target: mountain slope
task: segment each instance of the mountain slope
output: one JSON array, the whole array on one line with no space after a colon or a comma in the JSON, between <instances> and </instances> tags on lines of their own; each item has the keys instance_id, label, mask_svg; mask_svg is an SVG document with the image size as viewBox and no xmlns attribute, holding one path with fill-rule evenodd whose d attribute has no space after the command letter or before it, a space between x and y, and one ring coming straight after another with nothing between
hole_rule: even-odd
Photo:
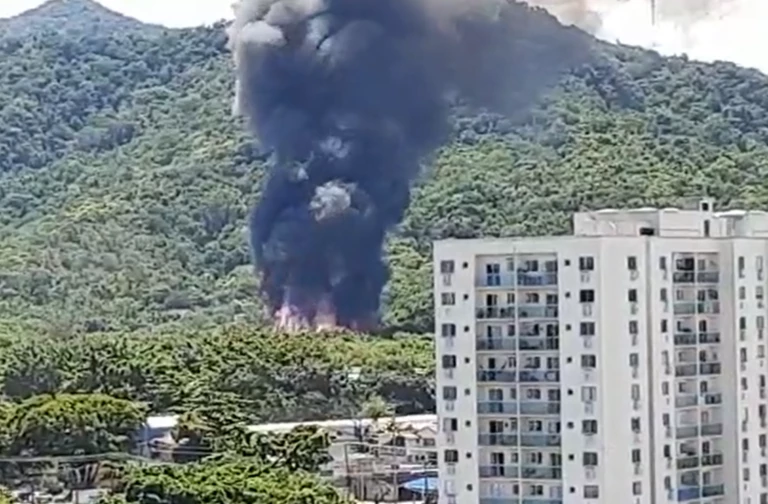
<instances>
[{"instance_id":1,"label":"mountain slope","mask_svg":"<svg viewBox=\"0 0 768 504\"><path fill-rule=\"evenodd\" d=\"M48 0L40 6L8 19L0 19L0 36L10 36L16 38L32 37L65 32L71 35L86 34L92 35L97 34L107 35L111 33L119 33L123 35L139 31L146 35L151 32L160 33L165 29L158 26L150 26L111 10L92 0Z\"/></svg>"},{"instance_id":2,"label":"mountain slope","mask_svg":"<svg viewBox=\"0 0 768 504\"><path fill-rule=\"evenodd\" d=\"M245 237L246 214L258 196L263 164L241 123L231 116L232 73L221 27L165 32L52 37L5 44L0 91L0 210L0 318L56 333L151 327L167 324L204 325L243 320L259 324L261 313ZM675 205L689 197L710 194L722 204L764 208L768 200L768 78L758 72L723 63L703 64L631 48L599 46L596 61L573 70L514 121L487 113L457 110L455 140L444 147L417 186L407 218L387 246L393 275L386 293L384 319L390 328L431 331L430 241L438 237L566 233L570 212L584 208L635 205ZM550 31L545 12L528 11L529 24ZM555 30L527 43L540 44L560 34Z\"/></svg>"}]
</instances>

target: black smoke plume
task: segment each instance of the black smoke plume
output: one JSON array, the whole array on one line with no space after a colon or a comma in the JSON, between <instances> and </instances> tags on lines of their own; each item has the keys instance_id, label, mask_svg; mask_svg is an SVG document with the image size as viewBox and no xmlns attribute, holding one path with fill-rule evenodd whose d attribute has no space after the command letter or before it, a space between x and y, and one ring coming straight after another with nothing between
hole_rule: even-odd
<instances>
[{"instance_id":1,"label":"black smoke plume","mask_svg":"<svg viewBox=\"0 0 768 504\"><path fill-rule=\"evenodd\" d=\"M529 26L530 8L504 0L243 0L235 6L236 18L230 29L230 44L237 68L236 110L245 115L270 159L271 170L250 224L252 250L262 275L262 286L273 314L313 325L320 305L323 312L332 311L336 324L357 328L376 322L381 292L389 272L381 257L386 232L400 222L409 202L410 184L420 172L420 163L450 135L449 97L460 96L476 104L508 112L528 103L566 67L585 55L587 40L578 31L562 29L549 17L541 27L559 36L537 33Z\"/></svg>"}]
</instances>

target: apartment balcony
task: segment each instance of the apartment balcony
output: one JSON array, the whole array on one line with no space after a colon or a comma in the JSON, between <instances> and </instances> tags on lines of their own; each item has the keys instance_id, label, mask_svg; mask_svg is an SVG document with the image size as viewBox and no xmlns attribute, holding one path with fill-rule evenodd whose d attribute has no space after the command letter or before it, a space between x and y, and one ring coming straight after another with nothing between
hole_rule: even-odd
<instances>
[{"instance_id":1,"label":"apartment balcony","mask_svg":"<svg viewBox=\"0 0 768 504\"><path fill-rule=\"evenodd\" d=\"M483 371L478 371L477 376L477 380L480 382L487 382L510 383L516 383L517 379L517 373L514 371L504 371L487 370Z\"/></svg>"},{"instance_id":2,"label":"apartment balcony","mask_svg":"<svg viewBox=\"0 0 768 504\"><path fill-rule=\"evenodd\" d=\"M481 497L479 502L482 504L520 504L520 500L519 497L500 498L498 497Z\"/></svg>"},{"instance_id":3,"label":"apartment balcony","mask_svg":"<svg viewBox=\"0 0 768 504\"><path fill-rule=\"evenodd\" d=\"M701 488L698 486L694 487L680 488L677 491L677 502L684 502L701 498Z\"/></svg>"},{"instance_id":4,"label":"apartment balcony","mask_svg":"<svg viewBox=\"0 0 768 504\"><path fill-rule=\"evenodd\" d=\"M479 434L478 439L479 446L509 446L513 447L519 445L519 439L518 435L514 434L491 433Z\"/></svg>"},{"instance_id":5,"label":"apartment balcony","mask_svg":"<svg viewBox=\"0 0 768 504\"><path fill-rule=\"evenodd\" d=\"M476 350L479 351L500 350L515 351L517 348L517 338L501 337L499 338L478 338L476 341Z\"/></svg>"},{"instance_id":6,"label":"apartment balcony","mask_svg":"<svg viewBox=\"0 0 768 504\"><path fill-rule=\"evenodd\" d=\"M555 351L559 350L559 337L521 337L519 340L519 350L524 351Z\"/></svg>"},{"instance_id":7,"label":"apartment balcony","mask_svg":"<svg viewBox=\"0 0 768 504\"><path fill-rule=\"evenodd\" d=\"M711 314L716 314L720 312L720 306L718 301L692 301L688 302L682 301L684 302L676 302L674 305L673 311L675 315Z\"/></svg>"},{"instance_id":8,"label":"apartment balcony","mask_svg":"<svg viewBox=\"0 0 768 504\"><path fill-rule=\"evenodd\" d=\"M703 333L698 333L698 338L696 333L690 332L676 333L674 339L674 344L678 346L695 346L697 343L702 344L717 344L721 342L720 333L715 332Z\"/></svg>"},{"instance_id":9,"label":"apartment balcony","mask_svg":"<svg viewBox=\"0 0 768 504\"><path fill-rule=\"evenodd\" d=\"M558 499L546 498L542 497L540 498L525 498L522 500L522 504L563 504L563 499Z\"/></svg>"},{"instance_id":10,"label":"apartment balcony","mask_svg":"<svg viewBox=\"0 0 768 504\"><path fill-rule=\"evenodd\" d=\"M723 496L725 492L724 484L719 484L717 485L712 485L704 486L701 493L703 498L706 498L716 496Z\"/></svg>"},{"instance_id":11,"label":"apartment balcony","mask_svg":"<svg viewBox=\"0 0 768 504\"><path fill-rule=\"evenodd\" d=\"M514 320L516 316L516 311L514 306L501 307L495 306L476 307L476 318L479 320L496 320L501 321L510 320Z\"/></svg>"},{"instance_id":12,"label":"apartment balcony","mask_svg":"<svg viewBox=\"0 0 768 504\"><path fill-rule=\"evenodd\" d=\"M559 315L559 310L558 305L544 305L538 304L532 305L519 305L517 316L521 319L557 319Z\"/></svg>"},{"instance_id":13,"label":"apartment balcony","mask_svg":"<svg viewBox=\"0 0 768 504\"><path fill-rule=\"evenodd\" d=\"M678 408L683 408L692 407L697 405L699 401L698 395L680 395L675 398L675 406Z\"/></svg>"},{"instance_id":14,"label":"apartment balcony","mask_svg":"<svg viewBox=\"0 0 768 504\"><path fill-rule=\"evenodd\" d=\"M697 364L678 364L675 368L675 377L682 377L695 376L697 373Z\"/></svg>"},{"instance_id":15,"label":"apartment balcony","mask_svg":"<svg viewBox=\"0 0 768 504\"><path fill-rule=\"evenodd\" d=\"M695 425L691 426L677 427L675 433L677 439L683 439L695 437L699 436L699 427Z\"/></svg>"},{"instance_id":16,"label":"apartment balcony","mask_svg":"<svg viewBox=\"0 0 768 504\"><path fill-rule=\"evenodd\" d=\"M560 377L560 372L553 370L521 370L519 373L519 380L521 383L542 382L559 383Z\"/></svg>"},{"instance_id":17,"label":"apartment balcony","mask_svg":"<svg viewBox=\"0 0 768 504\"><path fill-rule=\"evenodd\" d=\"M699 333L699 344L719 344L721 341L720 332L707 332L705 333Z\"/></svg>"},{"instance_id":18,"label":"apartment balcony","mask_svg":"<svg viewBox=\"0 0 768 504\"><path fill-rule=\"evenodd\" d=\"M710 455L705 455L701 457L701 462L702 466L718 466L723 464L723 454L708 454Z\"/></svg>"},{"instance_id":19,"label":"apartment balcony","mask_svg":"<svg viewBox=\"0 0 768 504\"><path fill-rule=\"evenodd\" d=\"M721 436L723 433L723 426L720 422L716 424L709 424L701 426L700 430L701 432L701 436Z\"/></svg>"},{"instance_id":20,"label":"apartment balcony","mask_svg":"<svg viewBox=\"0 0 768 504\"><path fill-rule=\"evenodd\" d=\"M703 395L704 399L704 404L709 405L716 405L722 403L722 393L708 393Z\"/></svg>"},{"instance_id":21,"label":"apartment balcony","mask_svg":"<svg viewBox=\"0 0 768 504\"><path fill-rule=\"evenodd\" d=\"M556 286L558 283L558 276L557 272L525 272L517 274L517 282L519 286Z\"/></svg>"},{"instance_id":22,"label":"apartment balcony","mask_svg":"<svg viewBox=\"0 0 768 504\"><path fill-rule=\"evenodd\" d=\"M559 402L531 401L526 401L519 404L519 410L521 414L528 415L559 415L561 410L561 406Z\"/></svg>"},{"instance_id":23,"label":"apartment balcony","mask_svg":"<svg viewBox=\"0 0 768 504\"><path fill-rule=\"evenodd\" d=\"M719 283L719 272L713 271L702 271L698 272L688 271L676 271L673 275L673 283L692 284L696 283L701 284L715 284Z\"/></svg>"},{"instance_id":24,"label":"apartment balcony","mask_svg":"<svg viewBox=\"0 0 768 504\"><path fill-rule=\"evenodd\" d=\"M521 472L521 478L526 479L558 480L562 479L562 467L534 466L523 466Z\"/></svg>"},{"instance_id":25,"label":"apartment balcony","mask_svg":"<svg viewBox=\"0 0 768 504\"><path fill-rule=\"evenodd\" d=\"M489 401L485 402L477 402L477 408L478 414L516 414L518 411L518 402Z\"/></svg>"},{"instance_id":26,"label":"apartment balcony","mask_svg":"<svg viewBox=\"0 0 768 504\"><path fill-rule=\"evenodd\" d=\"M682 470L691 469L699 467L700 463L700 457L696 456L679 456L676 461L677 469Z\"/></svg>"},{"instance_id":27,"label":"apartment balcony","mask_svg":"<svg viewBox=\"0 0 768 504\"><path fill-rule=\"evenodd\" d=\"M561 436L552 434L524 434L520 436L520 445L524 447L555 447L561 445Z\"/></svg>"},{"instance_id":28,"label":"apartment balcony","mask_svg":"<svg viewBox=\"0 0 768 504\"><path fill-rule=\"evenodd\" d=\"M716 363L706 363L700 364L700 369L699 371L701 375L719 375L721 372L721 363L714 362Z\"/></svg>"},{"instance_id":29,"label":"apartment balcony","mask_svg":"<svg viewBox=\"0 0 768 504\"><path fill-rule=\"evenodd\" d=\"M687 345L695 346L697 343L697 338L695 333L678 333L674 335L674 344L680 346L689 346Z\"/></svg>"},{"instance_id":30,"label":"apartment balcony","mask_svg":"<svg viewBox=\"0 0 768 504\"><path fill-rule=\"evenodd\" d=\"M488 465L479 467L479 478L506 478L515 479L519 478L519 466L513 465Z\"/></svg>"}]
</instances>

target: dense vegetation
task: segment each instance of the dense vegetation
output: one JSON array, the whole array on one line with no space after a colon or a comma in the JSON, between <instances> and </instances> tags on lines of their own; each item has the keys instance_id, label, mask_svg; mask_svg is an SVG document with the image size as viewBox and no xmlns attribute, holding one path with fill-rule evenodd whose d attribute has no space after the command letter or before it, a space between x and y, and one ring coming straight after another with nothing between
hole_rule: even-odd
<instances>
[{"instance_id":1,"label":"dense vegetation","mask_svg":"<svg viewBox=\"0 0 768 504\"><path fill-rule=\"evenodd\" d=\"M368 338L350 334L303 334L285 335L252 329L232 328L219 331L189 331L155 335L112 333L71 338L15 338L0 344L0 394L15 403L38 395L98 393L143 404L153 413L178 413L194 411L237 418L248 422L317 419L329 416L346 417L359 415L368 401L377 398L383 399L403 413L419 413L433 408L432 386L433 360L430 341L413 337L392 340Z\"/></svg>"},{"instance_id":2,"label":"dense vegetation","mask_svg":"<svg viewBox=\"0 0 768 504\"><path fill-rule=\"evenodd\" d=\"M240 321L259 324L262 316L244 233L248 209L258 196L262 163L242 124L231 116L231 69L222 26L158 33L157 29L118 31L93 30L78 34L48 33L44 37L0 38L0 221L0 312L8 324L64 335L82 331L122 331L172 324L191 327ZM393 275L386 293L384 319L388 327L431 331L430 240L444 237L566 232L570 212L577 209L627 205L678 205L684 198L710 194L726 205L764 206L768 197L765 183L768 134L768 80L763 74L727 63L703 64L632 48L595 46L601 57L572 71L520 116L509 120L485 113L458 114L455 140L443 149L417 188L406 221L392 237L387 250ZM546 14L531 12L530 24Z\"/></svg>"}]
</instances>

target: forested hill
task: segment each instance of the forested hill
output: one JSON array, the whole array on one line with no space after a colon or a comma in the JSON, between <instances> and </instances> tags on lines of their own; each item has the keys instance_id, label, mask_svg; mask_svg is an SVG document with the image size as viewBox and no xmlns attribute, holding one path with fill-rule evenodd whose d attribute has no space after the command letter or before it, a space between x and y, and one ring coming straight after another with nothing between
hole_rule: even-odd
<instances>
[{"instance_id":1,"label":"forested hill","mask_svg":"<svg viewBox=\"0 0 768 504\"><path fill-rule=\"evenodd\" d=\"M241 123L231 115L232 74L222 26L185 30L135 29L135 22L99 9L100 25L92 30L67 30L53 13L68 5L87 9L65 23L77 23L97 6L84 0L60 0L15 20L14 34L0 38L0 261L0 318L59 334L84 331L128 330L165 324L197 325L239 321L257 322L260 313L245 237L246 212L258 196L262 162ZM433 238L566 232L569 214L576 209L632 205L674 205L686 197L710 193L722 203L765 208L768 198L768 79L759 72L724 63L703 64L636 49L595 44L600 57L574 70L514 121L483 113L458 115L455 138L425 171L406 220L387 246L394 277L387 290L385 320L390 327L427 331L431 327L429 245ZM542 11L527 12L528 30L540 25L547 33L527 42L531 47L562 35ZM57 31L35 32L40 26L58 26ZM127 22L132 29L113 28Z\"/></svg>"}]
</instances>

